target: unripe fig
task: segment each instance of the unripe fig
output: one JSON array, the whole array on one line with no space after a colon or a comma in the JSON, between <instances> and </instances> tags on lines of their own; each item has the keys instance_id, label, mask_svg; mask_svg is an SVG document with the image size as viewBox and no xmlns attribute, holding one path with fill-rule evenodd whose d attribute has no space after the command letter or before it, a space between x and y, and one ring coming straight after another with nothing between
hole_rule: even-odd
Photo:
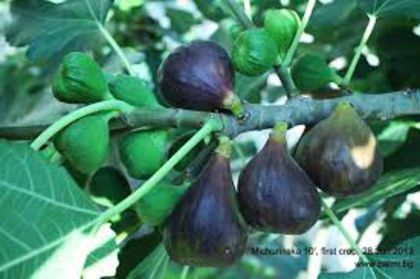
<instances>
[{"instance_id":1,"label":"unripe fig","mask_svg":"<svg viewBox=\"0 0 420 279\"><path fill-rule=\"evenodd\" d=\"M369 127L352 107L349 103L341 103L330 116L317 124L306 134L302 138L297 148L296 156L299 163L317 185L324 191L332 195L339 197L357 194L366 190L373 186L380 176L383 169L383 159L376 138Z\"/></svg>"},{"instance_id":2,"label":"unripe fig","mask_svg":"<svg viewBox=\"0 0 420 279\"><path fill-rule=\"evenodd\" d=\"M247 223L258 230L266 231L274 233L293 234L300 234L305 232L312 227L319 218L321 206L319 195L314 184L294 160L288 152L285 135L287 128L287 124L278 124L272 132L263 148L245 167L240 174L238 186L238 193L240 209Z\"/></svg>"},{"instance_id":3,"label":"unripe fig","mask_svg":"<svg viewBox=\"0 0 420 279\"><path fill-rule=\"evenodd\" d=\"M293 41L296 34L301 23L300 17L295 11L288 9L279 9L277 10L268 10L265 15L264 24L265 29L271 36L276 43L278 52L281 57L284 57L286 53Z\"/></svg>"},{"instance_id":4,"label":"unripe fig","mask_svg":"<svg viewBox=\"0 0 420 279\"><path fill-rule=\"evenodd\" d=\"M152 225L159 225L165 221L167 217L171 214L173 210L179 201L186 192L190 185L186 183L186 184L177 186L165 181L162 181L151 190L144 196L134 205L134 209L135 209L142 222Z\"/></svg>"},{"instance_id":5,"label":"unripe fig","mask_svg":"<svg viewBox=\"0 0 420 279\"><path fill-rule=\"evenodd\" d=\"M221 267L231 265L243 255L247 238L246 226L240 215L237 206L237 198L232 179L232 175L229 162L229 143L223 141L196 180L177 206L165 225L163 236L165 246L171 258L184 265Z\"/></svg>"},{"instance_id":6,"label":"unripe fig","mask_svg":"<svg viewBox=\"0 0 420 279\"><path fill-rule=\"evenodd\" d=\"M152 175L163 165L167 158L168 132L164 130L148 130L146 131L138 131L129 133L123 137L119 144L119 152L121 160L129 175L135 178L144 179Z\"/></svg>"},{"instance_id":7,"label":"unripe fig","mask_svg":"<svg viewBox=\"0 0 420 279\"><path fill-rule=\"evenodd\" d=\"M152 90L143 81L138 78L124 74L120 74L110 81L109 86L110 91L113 96L118 99L126 102L131 105L139 107L150 107L148 108L160 107L160 106Z\"/></svg>"},{"instance_id":8,"label":"unripe fig","mask_svg":"<svg viewBox=\"0 0 420 279\"><path fill-rule=\"evenodd\" d=\"M108 166L99 169L93 176L90 181L89 186L89 192L96 200L98 202L105 206L111 206L116 204L124 199L131 194L130 186L127 180L123 174L117 169L113 167Z\"/></svg>"},{"instance_id":9,"label":"unripe fig","mask_svg":"<svg viewBox=\"0 0 420 279\"><path fill-rule=\"evenodd\" d=\"M296 85L301 91L306 92L317 90L327 85L331 82L334 82L338 84L342 84L342 78L336 74L334 70L329 67L324 58L318 55L314 54L306 54L297 59L297 61L293 65L291 71L292 77Z\"/></svg>"},{"instance_id":10,"label":"unripe fig","mask_svg":"<svg viewBox=\"0 0 420 279\"><path fill-rule=\"evenodd\" d=\"M105 77L99 65L89 56L83 53L77 52L72 52L64 57L63 61L53 79L52 88L54 95L60 101L68 103L92 103L112 98L108 92L108 89Z\"/></svg>"},{"instance_id":11,"label":"unripe fig","mask_svg":"<svg viewBox=\"0 0 420 279\"><path fill-rule=\"evenodd\" d=\"M221 109L231 110L236 116L242 117L244 112L241 102L237 96L233 93L234 73L233 65L226 51L216 43L208 41L195 41L185 46L179 47L168 56L162 65L159 71L159 81L160 91L165 100L172 106L181 108L206 111L211 111Z\"/></svg>"},{"instance_id":12,"label":"unripe fig","mask_svg":"<svg viewBox=\"0 0 420 279\"><path fill-rule=\"evenodd\" d=\"M276 63L277 55L277 48L275 43L271 36L264 29L256 28L254 29L250 29L240 33L234 43L232 54L234 64L237 71L245 75L252 76L257 76L266 72Z\"/></svg>"},{"instance_id":13,"label":"unripe fig","mask_svg":"<svg viewBox=\"0 0 420 279\"><path fill-rule=\"evenodd\" d=\"M54 139L54 145L56 148L69 163L78 171L89 174L97 170L105 161L108 155L109 147L109 135L108 122L112 115L109 113L98 113L100 114L89 115L74 122L59 133L57 135Z\"/></svg>"}]
</instances>

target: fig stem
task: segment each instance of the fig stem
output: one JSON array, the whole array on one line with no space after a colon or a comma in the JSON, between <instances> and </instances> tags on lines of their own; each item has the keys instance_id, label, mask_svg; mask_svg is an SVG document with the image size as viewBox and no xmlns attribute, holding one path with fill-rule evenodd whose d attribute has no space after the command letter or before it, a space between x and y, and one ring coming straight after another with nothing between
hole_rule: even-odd
<instances>
[{"instance_id":1,"label":"fig stem","mask_svg":"<svg viewBox=\"0 0 420 279\"><path fill-rule=\"evenodd\" d=\"M364 32L362 39L359 45L355 50L355 54L353 58L347 71L343 81L344 85L348 85L350 82L355 71L363 51L373 31L376 24L377 18L375 15L368 15L369 19L369 21Z\"/></svg>"},{"instance_id":2,"label":"fig stem","mask_svg":"<svg viewBox=\"0 0 420 279\"><path fill-rule=\"evenodd\" d=\"M369 259L363 254L363 252L358 245L352 238L342 224L333 211L322 198L321 201L325 212L330 219L335 225L342 234L348 243L357 254L361 260L365 263L369 263Z\"/></svg>"},{"instance_id":3,"label":"fig stem","mask_svg":"<svg viewBox=\"0 0 420 279\"><path fill-rule=\"evenodd\" d=\"M290 66L300 41L302 35L307 25L315 7L317 1L315 0L309 0L307 4L305 12L302 21L294 38L290 47L287 52L282 65L283 67L287 68Z\"/></svg>"},{"instance_id":4,"label":"fig stem","mask_svg":"<svg viewBox=\"0 0 420 279\"><path fill-rule=\"evenodd\" d=\"M237 3L236 1L232 0L224 0L224 2L229 9L237 19L241 25L242 24L244 27L249 28L254 28L255 26L251 19L249 18Z\"/></svg>"},{"instance_id":5,"label":"fig stem","mask_svg":"<svg viewBox=\"0 0 420 279\"><path fill-rule=\"evenodd\" d=\"M115 111L119 113L130 113L134 108L134 107L122 101L114 100L108 100L89 105L76 110L59 119L51 125L38 136L31 144L31 148L37 151L45 144L55 135L68 125L88 115L103 111Z\"/></svg>"},{"instance_id":6,"label":"fig stem","mask_svg":"<svg viewBox=\"0 0 420 279\"><path fill-rule=\"evenodd\" d=\"M106 211L97 218L96 223L99 225L107 221L114 216L124 211L129 208L158 184L174 167L181 160L200 142L212 133L223 129L223 122L218 118L214 117L209 119L181 148L156 172L134 192L129 196L119 203Z\"/></svg>"},{"instance_id":7,"label":"fig stem","mask_svg":"<svg viewBox=\"0 0 420 279\"><path fill-rule=\"evenodd\" d=\"M136 74L135 73L130 63L121 48L110 33L109 32L100 22L96 22L99 30L105 39L118 56L123 63L125 68L126 68L129 75L133 76Z\"/></svg>"}]
</instances>

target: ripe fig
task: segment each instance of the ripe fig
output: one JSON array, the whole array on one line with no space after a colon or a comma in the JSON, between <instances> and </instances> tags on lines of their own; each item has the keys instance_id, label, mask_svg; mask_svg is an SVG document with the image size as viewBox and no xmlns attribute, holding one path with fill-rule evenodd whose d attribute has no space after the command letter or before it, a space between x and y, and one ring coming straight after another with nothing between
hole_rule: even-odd
<instances>
[{"instance_id":1,"label":"ripe fig","mask_svg":"<svg viewBox=\"0 0 420 279\"><path fill-rule=\"evenodd\" d=\"M302 138L297 148L296 157L299 163L317 185L324 191L332 195L339 197L357 194L370 188L379 178L383 169L383 159L376 138L369 127L352 107L349 103L341 103L330 116L317 124L306 134Z\"/></svg>"},{"instance_id":2,"label":"ripe fig","mask_svg":"<svg viewBox=\"0 0 420 279\"><path fill-rule=\"evenodd\" d=\"M314 54L305 54L296 60L292 67L291 71L292 77L296 85L301 91L306 92L317 90L329 84L327 83L334 82L340 85L342 82L342 78L336 74L334 70L330 68L324 58L318 55Z\"/></svg>"},{"instance_id":3,"label":"ripe fig","mask_svg":"<svg viewBox=\"0 0 420 279\"><path fill-rule=\"evenodd\" d=\"M300 17L295 11L288 9L279 9L277 10L268 10L265 15L264 24L264 28L271 36L275 42L280 56L284 56L292 43L296 34L301 23Z\"/></svg>"},{"instance_id":4,"label":"ripe fig","mask_svg":"<svg viewBox=\"0 0 420 279\"><path fill-rule=\"evenodd\" d=\"M287 128L287 124L278 124L271 133L263 149L245 166L240 175L238 185L238 193L240 209L247 223L258 230L287 234L300 234L305 232L312 227L319 218L321 206L319 195L314 184L294 160L288 152L285 135Z\"/></svg>"},{"instance_id":5,"label":"ripe fig","mask_svg":"<svg viewBox=\"0 0 420 279\"><path fill-rule=\"evenodd\" d=\"M52 88L54 95L60 101L68 103L92 103L112 98L112 96L108 93L108 89L105 77L99 65L89 56L83 53L77 52L72 52L64 57L63 61L53 79Z\"/></svg>"},{"instance_id":6,"label":"ripe fig","mask_svg":"<svg viewBox=\"0 0 420 279\"><path fill-rule=\"evenodd\" d=\"M263 29L257 28L253 28L245 31L239 34L234 43L232 54L234 64L237 71L245 75L252 76L257 76L266 72L276 63L277 55L277 49L276 44L268 32Z\"/></svg>"},{"instance_id":7,"label":"ripe fig","mask_svg":"<svg viewBox=\"0 0 420 279\"><path fill-rule=\"evenodd\" d=\"M135 209L142 222L152 225L159 225L164 222L171 213L179 201L189 188L190 184L186 183L182 185L177 186L163 180L144 196L134 205L134 209Z\"/></svg>"},{"instance_id":8,"label":"ripe fig","mask_svg":"<svg viewBox=\"0 0 420 279\"><path fill-rule=\"evenodd\" d=\"M135 178L144 179L152 175L163 165L167 158L168 134L167 130L148 130L146 131L137 131L129 133L123 137L119 144L119 152L121 160L129 175Z\"/></svg>"},{"instance_id":9,"label":"ripe fig","mask_svg":"<svg viewBox=\"0 0 420 279\"><path fill-rule=\"evenodd\" d=\"M97 170L105 161L108 155L109 145L109 133L108 122L112 115L111 113L100 113L87 116L76 121L71 124L59 133L58 133L54 139L54 145L58 151L62 154L65 159L68 160L75 170L89 174Z\"/></svg>"},{"instance_id":10,"label":"ripe fig","mask_svg":"<svg viewBox=\"0 0 420 279\"><path fill-rule=\"evenodd\" d=\"M211 111L219 109L226 109L231 111L238 117L243 117L244 112L241 101L232 91L234 80L234 69L227 52L220 46L214 42L206 41L195 41L185 46L179 47L169 55L163 63L159 71L159 81L160 91L164 99L172 106L187 109L207 111Z\"/></svg>"},{"instance_id":11,"label":"ripe fig","mask_svg":"<svg viewBox=\"0 0 420 279\"><path fill-rule=\"evenodd\" d=\"M110 91L113 96L118 99L126 102L134 106L140 107L144 107L155 108L160 106L152 90L147 86L145 82L135 77L123 74L120 74L110 81L109 86Z\"/></svg>"},{"instance_id":12,"label":"ripe fig","mask_svg":"<svg viewBox=\"0 0 420 279\"><path fill-rule=\"evenodd\" d=\"M243 255L247 238L246 226L237 208L237 198L233 183L229 160L230 148L230 142L222 141L215 153L211 156L210 160L182 199L166 222L163 235L164 243L169 254L172 259L182 264L196 266L210 266L219 267L231 265Z\"/></svg>"}]
</instances>

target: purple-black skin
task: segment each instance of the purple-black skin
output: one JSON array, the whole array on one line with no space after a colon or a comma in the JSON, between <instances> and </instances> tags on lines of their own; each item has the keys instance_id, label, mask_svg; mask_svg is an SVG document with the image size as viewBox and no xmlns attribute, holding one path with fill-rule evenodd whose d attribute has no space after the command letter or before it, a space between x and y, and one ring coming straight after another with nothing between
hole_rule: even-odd
<instances>
[{"instance_id":1,"label":"purple-black skin","mask_svg":"<svg viewBox=\"0 0 420 279\"><path fill-rule=\"evenodd\" d=\"M305 232L311 228L319 218L321 206L319 195L314 184L289 154L285 141L281 142L271 136L263 148L247 165L240 174L238 188L239 203L241 212L248 224L258 230L276 233L291 234L300 234Z\"/></svg>"},{"instance_id":2,"label":"purple-black skin","mask_svg":"<svg viewBox=\"0 0 420 279\"><path fill-rule=\"evenodd\" d=\"M220 154L215 153L192 186L175 209L165 225L163 236L165 246L170 257L174 260L184 265L222 267L231 265L243 255L247 238L246 225L239 213L237 202L237 198L232 179L229 159Z\"/></svg>"},{"instance_id":3,"label":"purple-black skin","mask_svg":"<svg viewBox=\"0 0 420 279\"><path fill-rule=\"evenodd\" d=\"M235 70L227 51L214 42L197 40L187 45L179 47L170 54L163 63L159 71L159 81L160 93L168 103L172 106L180 108L207 111L211 111L219 109L229 109L228 104L225 102L232 97L233 93L232 89L233 87Z\"/></svg>"}]
</instances>

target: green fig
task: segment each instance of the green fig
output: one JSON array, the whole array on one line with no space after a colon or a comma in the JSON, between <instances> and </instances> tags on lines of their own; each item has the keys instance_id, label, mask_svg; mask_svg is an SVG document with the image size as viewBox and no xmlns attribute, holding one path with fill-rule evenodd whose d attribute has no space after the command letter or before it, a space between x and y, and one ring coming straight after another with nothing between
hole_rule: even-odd
<instances>
[{"instance_id":1,"label":"green fig","mask_svg":"<svg viewBox=\"0 0 420 279\"><path fill-rule=\"evenodd\" d=\"M297 160L302 167L308 174L319 188L332 195L339 197L351 195L360 193L372 187L379 178L383 169L383 158L377 141L373 133L369 127L353 108L349 103L340 103L331 115L317 124L306 134L302 138L297 148L296 155Z\"/></svg>"},{"instance_id":2,"label":"green fig","mask_svg":"<svg viewBox=\"0 0 420 279\"><path fill-rule=\"evenodd\" d=\"M105 161L108 155L110 138L109 134L108 121L113 115L109 113L99 113L84 117L74 122L58 133L54 139L54 145L56 148L69 163L78 171L89 174L97 170Z\"/></svg>"},{"instance_id":3,"label":"green fig","mask_svg":"<svg viewBox=\"0 0 420 279\"><path fill-rule=\"evenodd\" d=\"M333 82L338 84L342 84L342 78L336 74L334 70L330 68L324 58L318 55L314 54L306 54L297 59L297 61L293 65L291 71L292 77L298 89L304 92L308 92L312 91L317 90L328 85L328 83Z\"/></svg>"},{"instance_id":4,"label":"green fig","mask_svg":"<svg viewBox=\"0 0 420 279\"><path fill-rule=\"evenodd\" d=\"M108 91L106 79L99 65L89 56L83 53L77 52L72 52L64 57L63 61L53 79L52 88L54 95L60 101L68 103L92 103L112 98Z\"/></svg>"},{"instance_id":5,"label":"green fig","mask_svg":"<svg viewBox=\"0 0 420 279\"><path fill-rule=\"evenodd\" d=\"M129 184L127 180L123 174L117 169L113 167L108 166L99 169L93 176L90 181L89 185L89 189L90 193L96 200L98 202L105 206L111 206L115 205L120 202L131 194L131 189Z\"/></svg>"},{"instance_id":6,"label":"green fig","mask_svg":"<svg viewBox=\"0 0 420 279\"><path fill-rule=\"evenodd\" d=\"M276 43L278 52L281 57L284 57L287 51L291 45L298 30L301 23L300 17L295 11L288 9L279 9L277 10L268 10L265 15L264 24L264 28L271 36Z\"/></svg>"},{"instance_id":7,"label":"green fig","mask_svg":"<svg viewBox=\"0 0 420 279\"><path fill-rule=\"evenodd\" d=\"M237 71L245 75L252 76L258 76L268 71L277 61L277 48L275 43L267 31L260 28L253 28L240 33L234 43L232 54L234 65Z\"/></svg>"},{"instance_id":8,"label":"green fig","mask_svg":"<svg viewBox=\"0 0 420 279\"><path fill-rule=\"evenodd\" d=\"M137 131L129 133L123 137L119 144L119 151L121 160L129 175L135 178L141 179L145 179L152 175L163 165L167 158L168 134L167 130L149 130L145 131Z\"/></svg>"},{"instance_id":9,"label":"green fig","mask_svg":"<svg viewBox=\"0 0 420 279\"><path fill-rule=\"evenodd\" d=\"M233 264L243 255L247 238L246 226L237 208L237 198L233 183L229 160L230 148L230 143L222 141L217 150L209 159L208 163L186 193L168 219L165 225L163 233L164 244L168 253L172 259L184 265L221 267Z\"/></svg>"},{"instance_id":10,"label":"green fig","mask_svg":"<svg viewBox=\"0 0 420 279\"><path fill-rule=\"evenodd\" d=\"M178 202L186 192L190 185L187 183L183 185L177 186L172 184L165 181L159 183L136 203L134 206L134 208L142 222L152 225L159 225L164 222L171 213Z\"/></svg>"},{"instance_id":11,"label":"green fig","mask_svg":"<svg viewBox=\"0 0 420 279\"><path fill-rule=\"evenodd\" d=\"M118 99L126 102L131 105L139 107L147 107L151 108L160 107L160 106L152 90L147 86L145 82L135 77L123 74L118 74L109 84L109 88L111 93L114 97Z\"/></svg>"},{"instance_id":12,"label":"green fig","mask_svg":"<svg viewBox=\"0 0 420 279\"><path fill-rule=\"evenodd\" d=\"M238 188L238 193L240 209L247 223L258 230L266 231L274 233L293 234L300 234L305 232L311 228L319 218L321 207L320 198L315 185L289 154L285 135L287 128L287 124L278 124L271 133L264 147L245 167L242 171L239 177Z\"/></svg>"}]
</instances>

